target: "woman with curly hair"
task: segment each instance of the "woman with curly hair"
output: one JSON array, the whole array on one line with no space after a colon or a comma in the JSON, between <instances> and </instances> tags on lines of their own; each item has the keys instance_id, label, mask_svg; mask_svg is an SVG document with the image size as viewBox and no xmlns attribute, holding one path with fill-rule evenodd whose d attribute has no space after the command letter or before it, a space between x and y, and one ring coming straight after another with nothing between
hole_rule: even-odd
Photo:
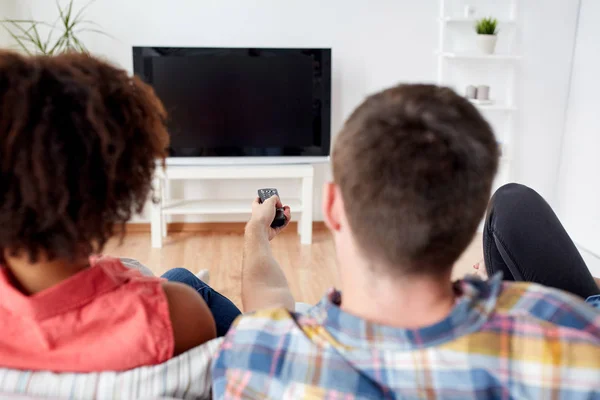
<instances>
[{"instance_id":1,"label":"woman with curly hair","mask_svg":"<svg viewBox=\"0 0 600 400\"><path fill-rule=\"evenodd\" d=\"M228 300L211 289L187 270L169 271L163 279L143 276L137 271L125 267L118 259L92 256L101 252L108 239L120 233L133 214L141 211L149 196L157 159L164 161L168 140L163 106L150 87L124 71L87 55L66 54L55 57L25 57L11 52L0 52L0 266L0 367L23 369L84 372L106 370L122 370L159 363L224 333L240 311Z\"/></svg>"}]
</instances>

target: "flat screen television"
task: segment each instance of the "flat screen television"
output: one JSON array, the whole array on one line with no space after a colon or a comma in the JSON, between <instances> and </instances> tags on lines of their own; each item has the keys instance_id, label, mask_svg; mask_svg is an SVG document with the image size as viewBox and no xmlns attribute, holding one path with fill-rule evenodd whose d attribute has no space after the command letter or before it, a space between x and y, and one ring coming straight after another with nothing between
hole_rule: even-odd
<instances>
[{"instance_id":1,"label":"flat screen television","mask_svg":"<svg viewBox=\"0 0 600 400\"><path fill-rule=\"evenodd\" d=\"M185 48L163 47L133 47L134 73L152 86L163 102L168 113L168 125L171 136L168 161L177 164L198 161L246 158L268 160L275 158L302 162L310 158L325 159L329 155L331 136L331 49L310 48Z\"/></svg>"}]
</instances>

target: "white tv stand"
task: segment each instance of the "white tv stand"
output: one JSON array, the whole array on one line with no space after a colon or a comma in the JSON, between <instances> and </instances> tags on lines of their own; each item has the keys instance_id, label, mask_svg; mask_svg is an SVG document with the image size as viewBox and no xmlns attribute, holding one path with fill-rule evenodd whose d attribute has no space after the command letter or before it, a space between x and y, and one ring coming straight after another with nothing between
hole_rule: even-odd
<instances>
[{"instance_id":1,"label":"white tv stand","mask_svg":"<svg viewBox=\"0 0 600 400\"><path fill-rule=\"evenodd\" d=\"M287 165L187 166L169 165L165 170L158 168L155 176L154 183L155 194L157 202L152 204L151 217L151 240L153 249L162 247L163 239L167 234L166 215L197 215L250 214L252 197L245 200L225 200L219 201L209 200L167 199L165 188L171 180L214 180L237 179L270 179L285 178L300 179L302 187L301 199L285 199L285 203L291 206L293 219L297 220L297 214L301 215L298 225L298 231L300 235L302 244L312 244L313 206L313 185L314 169L312 165L302 164L300 165Z\"/></svg>"}]
</instances>

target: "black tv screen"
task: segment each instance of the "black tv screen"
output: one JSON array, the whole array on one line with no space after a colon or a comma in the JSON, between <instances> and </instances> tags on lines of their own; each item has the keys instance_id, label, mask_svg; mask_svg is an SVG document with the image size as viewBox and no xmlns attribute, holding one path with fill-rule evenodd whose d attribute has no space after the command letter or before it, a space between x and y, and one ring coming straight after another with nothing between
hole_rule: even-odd
<instances>
[{"instance_id":1,"label":"black tv screen","mask_svg":"<svg viewBox=\"0 0 600 400\"><path fill-rule=\"evenodd\" d=\"M171 157L292 156L328 156L330 148L331 49L216 48L133 47L134 72L151 85L163 102L168 113L168 123L171 139L169 153Z\"/></svg>"}]
</instances>

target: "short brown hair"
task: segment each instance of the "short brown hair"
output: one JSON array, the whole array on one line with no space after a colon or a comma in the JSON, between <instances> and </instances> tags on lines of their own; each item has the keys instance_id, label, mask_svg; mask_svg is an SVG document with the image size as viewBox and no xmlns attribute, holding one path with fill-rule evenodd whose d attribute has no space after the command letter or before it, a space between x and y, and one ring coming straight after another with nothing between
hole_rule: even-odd
<instances>
[{"instance_id":1,"label":"short brown hair","mask_svg":"<svg viewBox=\"0 0 600 400\"><path fill-rule=\"evenodd\" d=\"M0 52L0 262L4 252L9 251L14 255L23 251L34 262L41 253L50 258L73 258L101 250L116 226L127 222L134 212L140 212L148 199L157 158L165 158L168 144L164 108L150 87L124 71L88 55L72 53L51 57L42 56L28 57L9 52Z\"/></svg>"},{"instance_id":2,"label":"short brown hair","mask_svg":"<svg viewBox=\"0 0 600 400\"><path fill-rule=\"evenodd\" d=\"M334 180L340 187L350 225L356 240L366 256L391 265L403 265L403 270L398 272L413 274L434 273L442 268L451 267L470 242L485 211L499 159L499 149L491 127L472 104L449 88L432 85L411 85L407 84L388 89L369 97L354 111L337 137L333 153L333 168Z\"/></svg>"}]
</instances>

